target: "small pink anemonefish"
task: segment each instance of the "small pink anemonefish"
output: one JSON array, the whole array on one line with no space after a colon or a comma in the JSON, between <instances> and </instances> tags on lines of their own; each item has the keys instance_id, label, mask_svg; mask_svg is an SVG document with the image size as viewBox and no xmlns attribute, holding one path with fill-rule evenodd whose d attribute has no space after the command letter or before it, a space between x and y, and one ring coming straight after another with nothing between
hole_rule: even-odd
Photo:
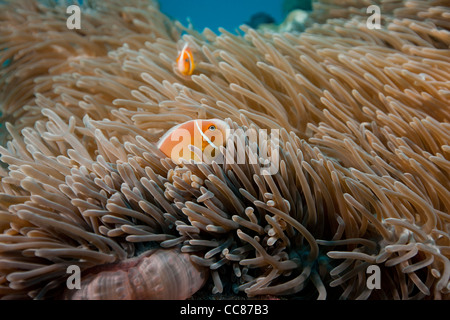
<instances>
[{"instance_id":1,"label":"small pink anemonefish","mask_svg":"<svg viewBox=\"0 0 450 320\"><path fill-rule=\"evenodd\" d=\"M176 60L177 66L178 71L183 75L188 76L192 75L193 72L195 68L194 60L193 55L191 50L188 46L188 43L185 43Z\"/></svg>"},{"instance_id":2,"label":"small pink anemonefish","mask_svg":"<svg viewBox=\"0 0 450 320\"><path fill-rule=\"evenodd\" d=\"M225 146L230 127L225 121L217 119L210 119L208 120L191 120L175 126L163 135L158 142L157 146L164 154L172 159L175 163L180 164L180 159L184 159L188 161L200 162L204 161L210 163L221 155L219 151L219 146ZM202 160L198 154L192 151L189 146L192 146L201 151Z\"/></svg>"}]
</instances>

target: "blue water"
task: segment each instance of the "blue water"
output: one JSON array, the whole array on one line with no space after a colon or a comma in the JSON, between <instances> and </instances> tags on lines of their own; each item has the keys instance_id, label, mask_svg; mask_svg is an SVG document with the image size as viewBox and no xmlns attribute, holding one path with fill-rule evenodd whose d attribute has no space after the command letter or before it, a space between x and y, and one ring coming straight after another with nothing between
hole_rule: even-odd
<instances>
[{"instance_id":1,"label":"blue water","mask_svg":"<svg viewBox=\"0 0 450 320\"><path fill-rule=\"evenodd\" d=\"M201 32L206 26L216 32L219 27L222 27L229 31L234 33L239 26L249 21L251 16L259 12L264 12L273 17L276 23L281 23L283 20L282 0L190 0L160 0L160 5L161 11L172 18L180 21L183 25L188 26L187 18L189 18L195 29Z\"/></svg>"}]
</instances>

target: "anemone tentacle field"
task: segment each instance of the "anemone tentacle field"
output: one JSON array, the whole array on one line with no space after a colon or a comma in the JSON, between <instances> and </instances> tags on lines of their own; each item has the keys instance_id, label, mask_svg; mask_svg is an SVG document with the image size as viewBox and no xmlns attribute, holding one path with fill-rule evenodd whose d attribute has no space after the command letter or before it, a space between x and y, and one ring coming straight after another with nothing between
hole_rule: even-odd
<instances>
[{"instance_id":1,"label":"anemone tentacle field","mask_svg":"<svg viewBox=\"0 0 450 320\"><path fill-rule=\"evenodd\" d=\"M270 295L288 298L329 299L450 299L450 7L447 0L421 0L315 1L304 33L280 33L255 30L243 24L238 33L187 28L161 13L156 2L140 0L83 1L81 29L68 30L66 8L57 1L13 0L0 4L0 106L1 110L0 183L0 298L9 299L126 299L186 299L199 292L236 295L246 298ZM196 119L221 119L232 129L224 145L217 148L224 160L215 162L174 161L158 149L157 142L171 127ZM177 69L177 53L188 44L196 66L185 75ZM83 287L79 293L66 289L67 267L74 265L81 269ZM371 4L381 7L381 28L368 28L366 8ZM380 289L367 286L372 266L379 270ZM256 140L244 133L250 130L261 133ZM266 164L276 164L276 170L268 172Z\"/></svg>"}]
</instances>

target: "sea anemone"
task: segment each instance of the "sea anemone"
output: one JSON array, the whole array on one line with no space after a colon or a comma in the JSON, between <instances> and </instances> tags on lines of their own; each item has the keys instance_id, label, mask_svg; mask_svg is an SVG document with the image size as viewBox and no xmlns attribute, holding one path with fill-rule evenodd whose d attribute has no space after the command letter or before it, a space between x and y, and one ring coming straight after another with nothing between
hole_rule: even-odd
<instances>
[{"instance_id":1,"label":"sea anemone","mask_svg":"<svg viewBox=\"0 0 450 320\"><path fill-rule=\"evenodd\" d=\"M312 25L302 34L258 32L244 25L237 35L221 29L219 36L206 28L201 34L165 17L151 1L129 0L126 7L115 1L87 1L83 6L82 29L67 30L65 7L33 1L13 1L0 6L0 99L3 124L0 177L0 298L187 298L197 290L248 296L279 295L293 298L344 299L449 299L450 286L450 104L450 41L449 9L444 1L366 1L359 8L356 1L346 1L341 10L331 0L315 3L311 18L324 23ZM224 162L176 164L155 146L159 138L173 126L191 119L225 119L234 131L221 151ZM189 282L177 266L151 282L163 289L161 295L133 294L121 291L118 273L134 273L130 279L147 283L148 270L171 264L187 265L198 275ZM197 64L192 77L178 73L175 62L180 42L190 44ZM79 293L66 289L67 268L74 264L82 270L83 287ZM368 29L365 8L372 3L382 7L381 29ZM369 266L380 268L381 288L367 286ZM176 284L182 285L186 294L178 296ZM139 267L147 263L157 267Z\"/></svg>"}]
</instances>

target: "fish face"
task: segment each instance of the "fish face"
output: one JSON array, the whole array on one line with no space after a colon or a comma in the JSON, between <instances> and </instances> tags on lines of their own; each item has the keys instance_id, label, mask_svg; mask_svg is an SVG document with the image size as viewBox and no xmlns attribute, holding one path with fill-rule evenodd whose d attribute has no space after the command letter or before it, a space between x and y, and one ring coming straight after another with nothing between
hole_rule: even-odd
<instances>
[{"instance_id":1,"label":"fish face","mask_svg":"<svg viewBox=\"0 0 450 320\"><path fill-rule=\"evenodd\" d=\"M192 75L193 72L195 68L194 58L192 52L193 51L189 48L187 43L186 43L183 48L180 52L176 60L177 66L178 71L183 75L188 76Z\"/></svg>"},{"instance_id":2,"label":"fish face","mask_svg":"<svg viewBox=\"0 0 450 320\"><path fill-rule=\"evenodd\" d=\"M225 121L217 119L202 120L192 120L178 125L169 130L160 140L157 146L164 154L172 159L175 163L180 164L183 159L187 161L193 160L196 163L203 162L210 163L221 157L220 146L225 146L230 127Z\"/></svg>"}]
</instances>

